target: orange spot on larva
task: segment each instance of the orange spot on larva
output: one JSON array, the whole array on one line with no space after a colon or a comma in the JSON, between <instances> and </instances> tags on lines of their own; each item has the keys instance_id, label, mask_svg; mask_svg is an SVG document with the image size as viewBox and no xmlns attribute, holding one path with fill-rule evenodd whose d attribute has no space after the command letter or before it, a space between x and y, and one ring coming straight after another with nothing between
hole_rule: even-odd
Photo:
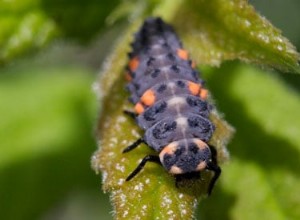
<instances>
[{"instance_id":1,"label":"orange spot on larva","mask_svg":"<svg viewBox=\"0 0 300 220\"><path fill-rule=\"evenodd\" d=\"M189 92L190 90L191 94L196 95L198 95L200 91L201 87L199 84L189 81L188 84Z\"/></svg>"},{"instance_id":2,"label":"orange spot on larva","mask_svg":"<svg viewBox=\"0 0 300 220\"><path fill-rule=\"evenodd\" d=\"M206 99L207 99L208 94L208 90L206 89L201 89L200 93L200 97L205 100Z\"/></svg>"},{"instance_id":3,"label":"orange spot on larva","mask_svg":"<svg viewBox=\"0 0 300 220\"><path fill-rule=\"evenodd\" d=\"M125 78L127 81L131 81L132 79L132 78L128 71L125 73Z\"/></svg>"},{"instance_id":4,"label":"orange spot on larva","mask_svg":"<svg viewBox=\"0 0 300 220\"><path fill-rule=\"evenodd\" d=\"M162 151L160 153L160 157L163 158L165 154L169 154L170 155L174 154L174 153L176 150L178 145L177 141L173 141L175 142L172 142L164 147Z\"/></svg>"},{"instance_id":5,"label":"orange spot on larva","mask_svg":"<svg viewBox=\"0 0 300 220\"><path fill-rule=\"evenodd\" d=\"M142 96L140 100L146 105L149 106L153 105L155 101L155 95L153 90L149 89L142 95Z\"/></svg>"},{"instance_id":6,"label":"orange spot on larva","mask_svg":"<svg viewBox=\"0 0 300 220\"><path fill-rule=\"evenodd\" d=\"M140 114L144 111L144 107L143 106L139 101L135 106L134 108L136 113L139 114Z\"/></svg>"},{"instance_id":7,"label":"orange spot on larva","mask_svg":"<svg viewBox=\"0 0 300 220\"><path fill-rule=\"evenodd\" d=\"M181 59L186 60L188 59L188 52L186 50L182 49L178 48L180 49L177 49L177 54Z\"/></svg>"},{"instance_id":8,"label":"orange spot on larva","mask_svg":"<svg viewBox=\"0 0 300 220\"><path fill-rule=\"evenodd\" d=\"M139 61L138 57L133 57L129 62L129 67L130 71L134 72L138 67L139 63Z\"/></svg>"}]
</instances>

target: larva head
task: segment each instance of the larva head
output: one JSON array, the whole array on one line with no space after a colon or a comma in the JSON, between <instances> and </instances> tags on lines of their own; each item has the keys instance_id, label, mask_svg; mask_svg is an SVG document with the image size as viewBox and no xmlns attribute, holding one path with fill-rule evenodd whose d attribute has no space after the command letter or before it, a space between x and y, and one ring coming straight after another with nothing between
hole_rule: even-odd
<instances>
[{"instance_id":1,"label":"larva head","mask_svg":"<svg viewBox=\"0 0 300 220\"><path fill-rule=\"evenodd\" d=\"M211 158L211 152L207 144L199 139L183 139L185 140L176 141L169 144L163 148L159 155L162 164L169 173L174 174L182 174L194 172L198 172L204 170L207 166L207 164Z\"/></svg>"}]
</instances>

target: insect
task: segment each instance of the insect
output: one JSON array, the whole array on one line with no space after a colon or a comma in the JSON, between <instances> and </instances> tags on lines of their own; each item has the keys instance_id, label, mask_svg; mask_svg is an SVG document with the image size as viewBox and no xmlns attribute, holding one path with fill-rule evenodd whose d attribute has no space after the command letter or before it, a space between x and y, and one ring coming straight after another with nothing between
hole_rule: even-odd
<instances>
[{"instance_id":1,"label":"insect","mask_svg":"<svg viewBox=\"0 0 300 220\"><path fill-rule=\"evenodd\" d=\"M174 175L176 180L190 176L199 175L201 171L208 170L214 172L208 188L208 193L210 195L216 181L221 174L221 170L217 163L216 156L216 149L208 144L215 128L213 124L209 119L209 115L212 107L207 101L208 91L203 87L204 82L199 78L199 74L195 69L195 63L189 59L189 55L187 51L183 49L182 44L172 27L159 18L147 18L140 29L135 35L135 39L132 45L132 51L128 55L130 60L126 70L127 88L131 94L129 99L134 105L135 112L126 111L124 112L135 118L139 126L145 131L144 136L140 138L123 150L123 154L134 149L142 143L146 144L159 154L157 155L146 155L132 173L127 177L126 181L129 181L141 171L147 162L154 162L163 166L170 174Z\"/></svg>"}]
</instances>

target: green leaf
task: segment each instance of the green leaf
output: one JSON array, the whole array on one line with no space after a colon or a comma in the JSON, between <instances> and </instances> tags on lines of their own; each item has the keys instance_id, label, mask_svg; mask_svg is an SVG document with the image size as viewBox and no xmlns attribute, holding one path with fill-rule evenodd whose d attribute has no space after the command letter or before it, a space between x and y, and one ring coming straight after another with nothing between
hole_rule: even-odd
<instances>
[{"instance_id":1,"label":"green leaf","mask_svg":"<svg viewBox=\"0 0 300 220\"><path fill-rule=\"evenodd\" d=\"M14 69L2 70L0 85L0 98L1 102L0 109L1 115L6 115L1 119L0 135L1 143L5 146L11 146L9 147L1 148L0 157L0 171L9 165L22 160L45 154L54 153L62 150L61 147L65 140L74 135L72 127L77 127L76 123L72 123L73 116L70 114L77 102L83 101L89 94L86 90L89 86L92 80L88 75L88 71L83 71L76 67L55 68L51 67L45 68L38 68L24 69L20 68ZM42 148L41 143L47 143ZM43 113L47 117L42 117Z\"/></svg>"},{"instance_id":2,"label":"green leaf","mask_svg":"<svg viewBox=\"0 0 300 220\"><path fill-rule=\"evenodd\" d=\"M101 208L93 209L93 204L87 198L86 192L97 194L94 200L95 204L101 203L99 192L95 185L96 179L89 166L89 157L95 146L91 132L94 116L96 112L95 98L91 90L91 84L94 80L94 76L91 70L78 65L66 64L54 64L53 58L50 66L43 60L32 59L22 63L16 62L14 66L2 68L0 76L0 112L1 116L0 131L0 138L1 142L0 153L0 208L1 218L14 220L49 219L96 219L86 213L85 218L73 217L81 211L81 215L87 211L91 211L92 215L95 215L95 210L100 210L104 207L109 208L103 203ZM80 193L85 198L80 207L75 207L70 200L79 200ZM58 57L64 52L52 55L47 53L45 59ZM109 219L109 211L102 215L104 219ZM65 216L70 209L70 218ZM59 218L56 211L59 206ZM62 62L59 58L56 62ZM71 210L76 209L75 213Z\"/></svg>"},{"instance_id":3,"label":"green leaf","mask_svg":"<svg viewBox=\"0 0 300 220\"><path fill-rule=\"evenodd\" d=\"M208 83L216 98L219 108L223 110L227 119L235 126L237 133L230 146L231 158L230 162L223 167L220 190L200 206L199 215L204 219L291 219L296 219L300 218L300 213L297 207L300 202L299 190L300 182L299 169L300 149L299 145L300 137L300 116L298 112L300 105L299 93L291 88L280 78L273 73L267 72L248 66L234 63L222 65L220 69L210 72L208 76ZM215 207L219 212L214 212Z\"/></svg>"},{"instance_id":4,"label":"green leaf","mask_svg":"<svg viewBox=\"0 0 300 220\"><path fill-rule=\"evenodd\" d=\"M13 0L11 1L0 1L0 64L4 64L20 56L29 52L38 50L44 47L50 42L60 36L85 42L95 36L102 29L105 24L105 18L112 9L118 4L118 0L104 0L100 2L96 0L88 0L83 4L81 0L76 0L71 3L67 0Z\"/></svg>"},{"instance_id":5,"label":"green leaf","mask_svg":"<svg viewBox=\"0 0 300 220\"><path fill-rule=\"evenodd\" d=\"M190 49L191 53L200 63L214 65L218 65L223 61L228 60L239 59L243 61L265 65L285 71L299 72L299 55L293 45L286 38L281 35L281 31L276 28L266 19L258 14L253 7L244 0L217 0L207 1L203 0L195 1L191 0L183 4L172 19L172 23L175 25L187 48Z\"/></svg>"},{"instance_id":6,"label":"green leaf","mask_svg":"<svg viewBox=\"0 0 300 220\"><path fill-rule=\"evenodd\" d=\"M129 44L132 38L132 34L136 31L143 21L143 14L149 14L162 17L174 25L179 35L197 63L213 65L219 65L222 61L236 59L268 66L286 71L298 71L298 64L299 56L294 47L281 35L279 30L273 27L266 19L261 16L244 0L179 1L149 1L149 7L139 7L131 13L136 15L128 29L119 40L114 51L105 64L99 84L99 93L102 98L102 110L98 125L99 151L93 156L93 167L97 172L101 171L103 175L103 189L110 192L115 211L114 214L117 219L127 219L139 217L145 219L165 218L184 219L192 219L195 206L198 202L200 197L205 195L210 174L203 173L203 181L193 182L188 181L184 187L176 188L174 184L174 179L161 168L155 164L148 164L137 177L127 183L125 179L132 170L137 166L140 159L152 151L144 145L133 151L122 155L123 149L138 138L142 136L142 132L134 125L134 121L122 114L123 110L132 108L127 101L128 94L124 93L125 80L121 77L127 61L126 53L130 51ZM211 118L216 125L217 129L211 141L212 145L217 145L220 161L226 160L227 154L225 146L232 134L232 128L213 111ZM266 208L271 209L278 207L274 198L270 195L265 201L255 197L256 205L271 201ZM257 173L251 165L245 164L244 169L256 176L257 182L262 182L262 173ZM232 172L233 176L230 180L235 182L236 175L241 169ZM283 216L281 212L273 214L279 218ZM236 168L244 166L237 161ZM219 80L218 85L228 86ZM237 212L243 216L241 209ZM246 87L248 92L253 88ZM237 111L232 104L233 112ZM244 186L244 181L239 186ZM213 211L216 216L218 212Z\"/></svg>"},{"instance_id":7,"label":"green leaf","mask_svg":"<svg viewBox=\"0 0 300 220\"><path fill-rule=\"evenodd\" d=\"M49 42L52 38L58 34L58 31L53 20L49 19L45 14L39 7L40 5L39 0L16 0L12 1L0 1L0 27L1 25L0 34L0 65L20 55L31 50L41 48Z\"/></svg>"},{"instance_id":8,"label":"green leaf","mask_svg":"<svg viewBox=\"0 0 300 220\"><path fill-rule=\"evenodd\" d=\"M2 35L2 40L0 43L1 50L0 51L0 64L6 62L11 59L20 55L27 51L35 49L41 48L47 44L57 33L54 22L46 18L44 14L37 10L37 11L32 10L32 11L21 16L13 17L9 18L5 17L2 19L0 21L6 27L0 35ZM7 37L3 37L3 36L7 35Z\"/></svg>"},{"instance_id":9,"label":"green leaf","mask_svg":"<svg viewBox=\"0 0 300 220\"><path fill-rule=\"evenodd\" d=\"M111 11L117 6L119 5L120 0L85 0L84 2L81 0L73 0L71 4L69 0L43 0L41 4L41 8L50 19L54 20L57 27L62 33L63 36L71 39L79 41L83 43L88 41L94 38L105 26L106 22L106 18Z\"/></svg>"}]
</instances>

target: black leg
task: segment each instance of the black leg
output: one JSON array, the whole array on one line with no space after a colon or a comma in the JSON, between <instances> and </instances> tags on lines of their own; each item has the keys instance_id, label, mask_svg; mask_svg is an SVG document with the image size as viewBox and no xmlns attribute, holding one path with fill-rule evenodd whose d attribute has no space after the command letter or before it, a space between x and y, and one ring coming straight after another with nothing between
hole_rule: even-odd
<instances>
[{"instance_id":1,"label":"black leg","mask_svg":"<svg viewBox=\"0 0 300 220\"><path fill-rule=\"evenodd\" d=\"M217 151L215 147L211 145L208 145L212 154L212 158L211 158L213 163L215 164L219 164L217 162Z\"/></svg>"},{"instance_id":2,"label":"black leg","mask_svg":"<svg viewBox=\"0 0 300 220\"><path fill-rule=\"evenodd\" d=\"M159 157L160 156L152 155L148 155L143 158L143 159L133 172L126 178L126 181L129 181L130 180L141 171L147 162L153 162L157 163L161 165L161 163Z\"/></svg>"},{"instance_id":3,"label":"black leg","mask_svg":"<svg viewBox=\"0 0 300 220\"><path fill-rule=\"evenodd\" d=\"M134 112L127 110L122 111L127 115L134 119L139 115Z\"/></svg>"},{"instance_id":4,"label":"black leg","mask_svg":"<svg viewBox=\"0 0 300 220\"><path fill-rule=\"evenodd\" d=\"M209 164L208 162L206 169L210 170L214 172L214 175L209 184L208 191L208 195L210 195L215 184L221 173L221 169L216 163L212 162L210 162Z\"/></svg>"},{"instance_id":5,"label":"black leg","mask_svg":"<svg viewBox=\"0 0 300 220\"><path fill-rule=\"evenodd\" d=\"M129 152L130 151L134 149L142 143L146 143L145 142L143 138L140 138L138 139L132 144L126 147L123 151L123 153Z\"/></svg>"}]
</instances>

